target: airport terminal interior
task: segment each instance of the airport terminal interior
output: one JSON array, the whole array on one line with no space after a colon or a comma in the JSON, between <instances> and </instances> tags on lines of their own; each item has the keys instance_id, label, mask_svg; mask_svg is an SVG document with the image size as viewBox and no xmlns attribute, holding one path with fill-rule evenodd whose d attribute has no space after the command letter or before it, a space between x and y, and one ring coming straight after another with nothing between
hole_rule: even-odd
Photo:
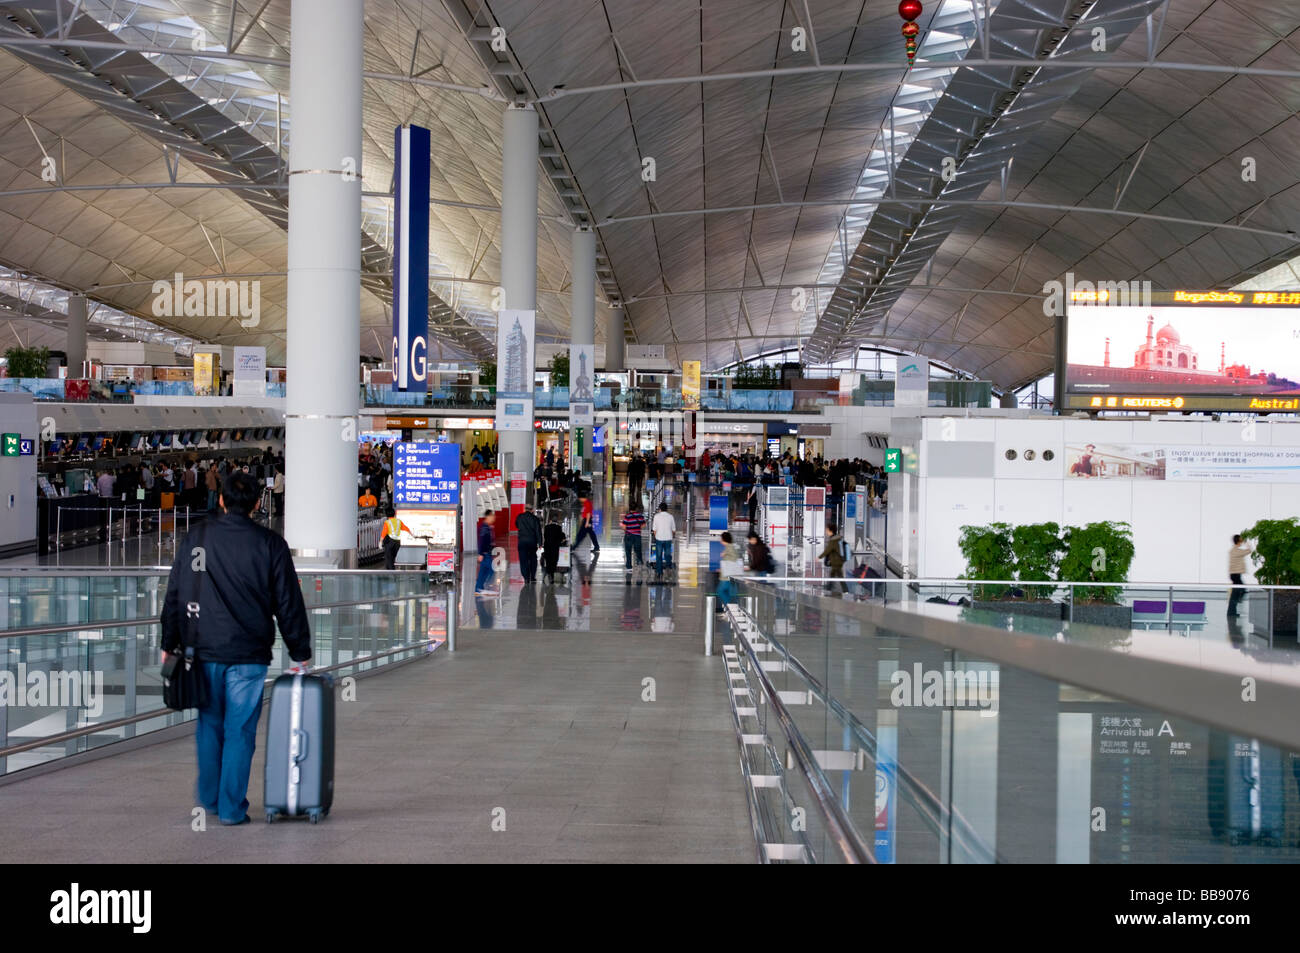
<instances>
[{"instance_id":1,"label":"airport terminal interior","mask_svg":"<svg viewBox=\"0 0 1300 953\"><path fill-rule=\"evenodd\" d=\"M0 860L15 863L441 863L1256 864L1300 861L1300 4L1257 0L0 0Z\"/></svg>"}]
</instances>

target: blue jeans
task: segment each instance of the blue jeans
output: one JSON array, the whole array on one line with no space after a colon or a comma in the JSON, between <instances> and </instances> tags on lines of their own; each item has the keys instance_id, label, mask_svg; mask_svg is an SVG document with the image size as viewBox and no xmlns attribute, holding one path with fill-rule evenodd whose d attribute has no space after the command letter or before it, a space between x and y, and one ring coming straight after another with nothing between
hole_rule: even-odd
<instances>
[{"instance_id":1,"label":"blue jeans","mask_svg":"<svg viewBox=\"0 0 1300 953\"><path fill-rule=\"evenodd\" d=\"M475 590L479 591L483 590L492 579L494 574L493 567L493 557L491 553L479 554L479 566L476 579Z\"/></svg>"},{"instance_id":2,"label":"blue jeans","mask_svg":"<svg viewBox=\"0 0 1300 953\"><path fill-rule=\"evenodd\" d=\"M258 664L232 664L203 662L209 685L210 705L198 711L196 738L198 769L196 797L200 805L210 814L215 812L224 824L235 824L246 817L249 804L247 794L252 760L255 751L267 666Z\"/></svg>"},{"instance_id":3,"label":"blue jeans","mask_svg":"<svg viewBox=\"0 0 1300 953\"><path fill-rule=\"evenodd\" d=\"M625 565L629 571L632 567L633 556L639 566L644 563L642 547L642 536L635 534L625 534L624 539Z\"/></svg>"},{"instance_id":4,"label":"blue jeans","mask_svg":"<svg viewBox=\"0 0 1300 953\"><path fill-rule=\"evenodd\" d=\"M219 494L217 490L209 490L207 493L207 511L215 511L217 508Z\"/></svg>"},{"instance_id":5,"label":"blue jeans","mask_svg":"<svg viewBox=\"0 0 1300 953\"><path fill-rule=\"evenodd\" d=\"M731 579L725 578L719 582L716 594L719 604L731 604L735 602L736 598L735 586Z\"/></svg>"},{"instance_id":6,"label":"blue jeans","mask_svg":"<svg viewBox=\"0 0 1300 953\"><path fill-rule=\"evenodd\" d=\"M660 573L671 566L671 556L673 540L656 540L654 541L656 565L656 571Z\"/></svg>"}]
</instances>

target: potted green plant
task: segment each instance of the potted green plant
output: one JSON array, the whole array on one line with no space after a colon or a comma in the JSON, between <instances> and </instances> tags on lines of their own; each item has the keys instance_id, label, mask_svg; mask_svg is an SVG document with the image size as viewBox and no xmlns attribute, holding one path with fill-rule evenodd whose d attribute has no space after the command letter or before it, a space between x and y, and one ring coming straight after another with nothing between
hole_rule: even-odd
<instances>
[{"instance_id":1,"label":"potted green plant","mask_svg":"<svg viewBox=\"0 0 1300 953\"><path fill-rule=\"evenodd\" d=\"M1014 579L1014 557L1011 528L1007 523L995 523L984 526L965 525L959 528L959 548L966 561L966 571L960 578L972 580L989 580L1003 582ZM1005 585L980 585L975 587L974 599L978 601L1001 600L1011 588Z\"/></svg>"},{"instance_id":2,"label":"potted green plant","mask_svg":"<svg viewBox=\"0 0 1300 953\"><path fill-rule=\"evenodd\" d=\"M1256 566L1254 574L1259 584L1281 586L1300 586L1300 521L1294 518L1260 520L1241 534L1253 547L1252 560ZM1274 590L1271 599L1250 599L1251 619L1257 628L1277 634L1296 635L1300 590Z\"/></svg>"},{"instance_id":3,"label":"potted green plant","mask_svg":"<svg viewBox=\"0 0 1300 953\"><path fill-rule=\"evenodd\" d=\"M1058 619L1064 619L1066 605L1052 598L1056 586L1040 584L1057 581L1060 560L1065 549L1059 524L1051 522L1015 526L1011 533L1011 544L1015 562L1016 581L1027 584L1015 591L1021 601L1016 612Z\"/></svg>"},{"instance_id":4,"label":"potted green plant","mask_svg":"<svg viewBox=\"0 0 1300 953\"><path fill-rule=\"evenodd\" d=\"M1059 573L1060 581L1089 584L1074 587L1070 619L1131 629L1132 607L1119 603L1135 553L1131 525L1126 522L1102 521L1065 529L1063 536L1065 551L1060 563Z\"/></svg>"},{"instance_id":5,"label":"potted green plant","mask_svg":"<svg viewBox=\"0 0 1300 953\"><path fill-rule=\"evenodd\" d=\"M568 351L562 350L555 353L551 359L548 370L550 374L552 387L565 388L569 387L570 371L570 363Z\"/></svg>"},{"instance_id":6,"label":"potted green plant","mask_svg":"<svg viewBox=\"0 0 1300 953\"><path fill-rule=\"evenodd\" d=\"M44 347L36 348L10 347L5 352L8 376L12 378L24 378L33 379L46 377L50 354L49 349Z\"/></svg>"}]
</instances>

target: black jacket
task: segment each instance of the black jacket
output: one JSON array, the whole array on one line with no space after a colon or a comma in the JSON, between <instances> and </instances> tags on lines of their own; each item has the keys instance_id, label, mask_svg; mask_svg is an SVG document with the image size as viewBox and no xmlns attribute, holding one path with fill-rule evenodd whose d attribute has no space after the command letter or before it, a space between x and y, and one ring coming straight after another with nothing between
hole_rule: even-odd
<instances>
[{"instance_id":1,"label":"black jacket","mask_svg":"<svg viewBox=\"0 0 1300 953\"><path fill-rule=\"evenodd\" d=\"M541 545L543 529L539 520L533 513L524 511L517 517L515 525L518 533L517 540L519 546L535 548Z\"/></svg>"},{"instance_id":2,"label":"black jacket","mask_svg":"<svg viewBox=\"0 0 1300 953\"><path fill-rule=\"evenodd\" d=\"M567 544L564 532L561 526L556 523L548 523L544 530L544 548L547 553L553 555L557 553L560 547Z\"/></svg>"},{"instance_id":3,"label":"black jacket","mask_svg":"<svg viewBox=\"0 0 1300 953\"><path fill-rule=\"evenodd\" d=\"M185 601L193 586L191 566L198 557L194 551L202 538L204 571L199 576L200 621L198 627L198 644L201 660L229 664L271 664L277 622L293 661L303 661L312 657L311 634L301 589L285 539L244 517L227 513L190 532L179 548L171 570L162 615L162 649L172 654L179 649L186 618Z\"/></svg>"}]
</instances>

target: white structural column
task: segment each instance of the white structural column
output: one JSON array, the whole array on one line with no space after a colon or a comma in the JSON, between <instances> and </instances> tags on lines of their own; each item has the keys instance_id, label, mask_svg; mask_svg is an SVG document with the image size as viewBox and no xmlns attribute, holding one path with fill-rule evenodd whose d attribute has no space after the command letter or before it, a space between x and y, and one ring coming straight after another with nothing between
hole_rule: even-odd
<instances>
[{"instance_id":1,"label":"white structural column","mask_svg":"<svg viewBox=\"0 0 1300 953\"><path fill-rule=\"evenodd\" d=\"M356 544L356 416L358 408L361 200L361 124L363 0L293 0L291 10L291 51L290 102L294 116L289 159L288 287L286 438L286 540L300 556L353 564Z\"/></svg>"},{"instance_id":2,"label":"white structural column","mask_svg":"<svg viewBox=\"0 0 1300 953\"><path fill-rule=\"evenodd\" d=\"M613 307L608 310L606 318L606 356L603 369L608 373L625 371L625 356L624 311L618 307Z\"/></svg>"},{"instance_id":3,"label":"white structural column","mask_svg":"<svg viewBox=\"0 0 1300 953\"><path fill-rule=\"evenodd\" d=\"M504 307L509 310L536 310L539 121L536 111L530 106L511 106L504 111L502 182L501 280L504 293ZM499 449L504 470L532 472L534 465L535 433L531 428L527 431L504 431L499 433ZM530 346L529 363L535 359L535 334Z\"/></svg>"},{"instance_id":4,"label":"white structural column","mask_svg":"<svg viewBox=\"0 0 1300 953\"><path fill-rule=\"evenodd\" d=\"M594 230L578 228L574 231L571 246L571 341L574 346L595 345L595 300L596 236ZM592 427L585 427L583 435L582 471L589 470L592 457ZM578 371L578 367L571 363L570 370L570 387ZM576 427L571 426L571 439L576 454ZM594 380L595 366L593 353L593 364L587 370Z\"/></svg>"},{"instance_id":5,"label":"white structural column","mask_svg":"<svg viewBox=\"0 0 1300 953\"><path fill-rule=\"evenodd\" d=\"M67 363L67 377L72 378L81 378L83 374L83 367L87 352L87 298L83 295L70 295L67 302L66 340L65 351Z\"/></svg>"}]
</instances>

